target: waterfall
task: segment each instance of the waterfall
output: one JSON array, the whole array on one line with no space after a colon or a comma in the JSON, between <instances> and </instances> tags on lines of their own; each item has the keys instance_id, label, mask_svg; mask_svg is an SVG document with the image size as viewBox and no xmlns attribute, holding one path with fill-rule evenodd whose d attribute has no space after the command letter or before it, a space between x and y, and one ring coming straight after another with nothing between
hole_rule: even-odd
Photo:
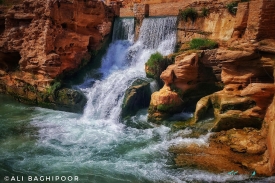
<instances>
[{"instance_id":1,"label":"waterfall","mask_svg":"<svg viewBox=\"0 0 275 183\"><path fill-rule=\"evenodd\" d=\"M133 41L134 37L134 19L132 18L116 18L114 24L113 32L112 36L112 40L113 42L119 40L129 40Z\"/></svg>"},{"instance_id":2,"label":"waterfall","mask_svg":"<svg viewBox=\"0 0 275 183\"><path fill-rule=\"evenodd\" d=\"M142 27L141 27L139 40L143 41L144 47L144 48L151 49L155 49L162 45L163 44L167 44L169 45L164 45L162 46L168 48L168 51L171 52L173 47L175 43L174 40L171 41L170 39L175 39L176 22L176 18L174 17L167 17L165 18L150 18L144 19ZM159 48L162 49L166 49L164 48Z\"/></svg>"},{"instance_id":3,"label":"waterfall","mask_svg":"<svg viewBox=\"0 0 275 183\"><path fill-rule=\"evenodd\" d=\"M113 35L113 40L105 56L102 61L101 71L103 75L102 80L98 80L91 88L85 90L88 95L88 102L84 113L84 117L96 119L111 119L114 121L118 121L124 93L135 79L145 77L144 65L149 58L151 54L158 51L164 55L166 55L173 52L176 36L176 17L168 17L164 18L145 18L142 24L138 41L135 43L131 42L134 35L133 26L134 22L133 19L117 19L115 25Z\"/></svg>"}]
</instances>

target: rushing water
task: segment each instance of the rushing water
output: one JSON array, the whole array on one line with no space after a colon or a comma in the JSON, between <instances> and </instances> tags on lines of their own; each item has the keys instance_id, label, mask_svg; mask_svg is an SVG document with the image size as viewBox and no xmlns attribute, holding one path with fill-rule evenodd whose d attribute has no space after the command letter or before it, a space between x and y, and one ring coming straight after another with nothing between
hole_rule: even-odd
<instances>
[{"instance_id":1,"label":"rushing water","mask_svg":"<svg viewBox=\"0 0 275 183\"><path fill-rule=\"evenodd\" d=\"M78 86L87 96L88 102L83 115L52 110L18 104L4 96L0 96L0 148L0 182L4 182L4 177L20 176L21 182L28 182L27 176L51 176L51 181L46 182L71 182L67 181L55 181L52 177L59 176L73 177L78 176L78 182L86 183L161 182L220 182L246 180L248 176L240 175L232 176L225 173L217 175L194 169L175 169L171 156L167 150L171 145L179 143L183 144L196 143L200 145L206 145L209 134L196 139L179 137L177 134L173 134L167 126L155 126L147 121L147 115L146 110L142 110L130 119L132 123L141 124L146 124L148 128L134 128L125 124L119 117L124 93L135 79L145 77L144 64L151 54L157 51L165 55L172 53L175 43L175 30L176 18L172 17L165 18L146 18L142 25L138 41L133 44L133 19L119 20L115 28L124 30L123 36L117 36L109 47L108 51L102 61L102 66L97 71L101 77L96 79L87 77L86 82ZM190 128L180 132L190 134ZM91 87L90 80L94 81Z\"/></svg>"}]
</instances>

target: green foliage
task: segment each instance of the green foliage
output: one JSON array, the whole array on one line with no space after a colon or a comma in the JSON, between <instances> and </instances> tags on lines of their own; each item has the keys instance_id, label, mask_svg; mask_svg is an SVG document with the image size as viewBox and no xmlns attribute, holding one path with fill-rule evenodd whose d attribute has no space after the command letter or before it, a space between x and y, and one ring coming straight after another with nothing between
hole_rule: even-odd
<instances>
[{"instance_id":1,"label":"green foliage","mask_svg":"<svg viewBox=\"0 0 275 183\"><path fill-rule=\"evenodd\" d=\"M47 93L50 94L54 94L57 90L61 88L62 84L60 83L62 82L56 81L47 89Z\"/></svg>"},{"instance_id":2,"label":"green foliage","mask_svg":"<svg viewBox=\"0 0 275 183\"><path fill-rule=\"evenodd\" d=\"M183 91L177 87L176 86L175 84L171 84L170 89L171 87L171 90L175 92L182 98L183 94Z\"/></svg>"},{"instance_id":3,"label":"green foliage","mask_svg":"<svg viewBox=\"0 0 275 183\"><path fill-rule=\"evenodd\" d=\"M189 20L187 19L192 19L190 20L194 23L195 22L199 15L196 9L192 8L188 8L184 10L179 10L179 13L180 19L185 21L186 22Z\"/></svg>"},{"instance_id":4,"label":"green foliage","mask_svg":"<svg viewBox=\"0 0 275 183\"><path fill-rule=\"evenodd\" d=\"M209 14L209 9L205 7L204 6L201 10L201 12L200 16L203 17L207 17Z\"/></svg>"},{"instance_id":5,"label":"green foliage","mask_svg":"<svg viewBox=\"0 0 275 183\"><path fill-rule=\"evenodd\" d=\"M158 52L153 54L152 54L148 61L145 64L147 68L146 71L146 75L148 78L152 78L155 79L161 84L160 78L160 74L165 70L168 65L168 63L166 63L167 59L164 59L162 55Z\"/></svg>"},{"instance_id":6,"label":"green foliage","mask_svg":"<svg viewBox=\"0 0 275 183\"><path fill-rule=\"evenodd\" d=\"M193 38L189 44L191 50L192 49L198 49L202 50L209 49L213 49L218 47L218 43L214 41L209 39L199 38L194 38L194 40Z\"/></svg>"},{"instance_id":7,"label":"green foliage","mask_svg":"<svg viewBox=\"0 0 275 183\"><path fill-rule=\"evenodd\" d=\"M154 67L155 66L163 60L163 56L158 52L153 54L152 54L149 59L146 63L147 66L150 67Z\"/></svg>"},{"instance_id":8,"label":"green foliage","mask_svg":"<svg viewBox=\"0 0 275 183\"><path fill-rule=\"evenodd\" d=\"M234 1L226 5L227 8L229 12L230 13L234 15L236 15L237 11L238 2Z\"/></svg>"},{"instance_id":9,"label":"green foliage","mask_svg":"<svg viewBox=\"0 0 275 183\"><path fill-rule=\"evenodd\" d=\"M173 111L174 107L175 109L175 104L173 103L171 104L161 104L157 106L157 110L162 112L166 112Z\"/></svg>"},{"instance_id":10,"label":"green foliage","mask_svg":"<svg viewBox=\"0 0 275 183\"><path fill-rule=\"evenodd\" d=\"M145 65L146 65L146 75L149 79L150 78L156 79L160 86L163 85L163 84L160 78L160 74L167 68L167 66L174 63L174 58L173 56L169 57L170 56L164 57L159 53L158 52L153 54L152 54L148 61L147 61Z\"/></svg>"},{"instance_id":11,"label":"green foliage","mask_svg":"<svg viewBox=\"0 0 275 183\"><path fill-rule=\"evenodd\" d=\"M3 4L3 0L0 0L0 4Z\"/></svg>"},{"instance_id":12,"label":"green foliage","mask_svg":"<svg viewBox=\"0 0 275 183\"><path fill-rule=\"evenodd\" d=\"M24 90L25 92L28 91L36 93L37 91L36 87L28 83L25 83L24 86Z\"/></svg>"}]
</instances>

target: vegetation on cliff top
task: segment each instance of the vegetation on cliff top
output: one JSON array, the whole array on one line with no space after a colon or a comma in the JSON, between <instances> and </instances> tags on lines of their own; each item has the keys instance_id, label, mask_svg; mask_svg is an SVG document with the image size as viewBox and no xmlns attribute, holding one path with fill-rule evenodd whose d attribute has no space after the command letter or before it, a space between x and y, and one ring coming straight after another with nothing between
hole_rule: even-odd
<instances>
[{"instance_id":1,"label":"vegetation on cliff top","mask_svg":"<svg viewBox=\"0 0 275 183\"><path fill-rule=\"evenodd\" d=\"M214 41L209 39L199 38L195 38L191 40L189 44L191 50L192 49L198 49L202 50L209 49L213 49L218 47L218 43Z\"/></svg>"},{"instance_id":2,"label":"vegetation on cliff top","mask_svg":"<svg viewBox=\"0 0 275 183\"><path fill-rule=\"evenodd\" d=\"M179 11L179 19L184 21L187 22L189 18L192 22L193 23L198 19L196 18L203 17L207 17L209 14L209 9L205 7L203 7L200 11L200 13L198 13L198 11L196 9L192 8L187 8L183 10L181 8Z\"/></svg>"},{"instance_id":3,"label":"vegetation on cliff top","mask_svg":"<svg viewBox=\"0 0 275 183\"><path fill-rule=\"evenodd\" d=\"M228 10L230 14L235 15L236 15L237 11L237 7L239 2L238 1L233 1L229 3L226 5L226 7ZM241 0L240 2L249 2L249 0Z\"/></svg>"},{"instance_id":4,"label":"vegetation on cliff top","mask_svg":"<svg viewBox=\"0 0 275 183\"><path fill-rule=\"evenodd\" d=\"M210 13L208 8L204 7L201 9L201 11L200 16L203 17L207 17L209 14Z\"/></svg>"},{"instance_id":5,"label":"vegetation on cliff top","mask_svg":"<svg viewBox=\"0 0 275 183\"><path fill-rule=\"evenodd\" d=\"M227 8L229 12L230 13L234 15L236 15L237 11L238 2L234 1L226 5Z\"/></svg>"},{"instance_id":6,"label":"vegetation on cliff top","mask_svg":"<svg viewBox=\"0 0 275 183\"><path fill-rule=\"evenodd\" d=\"M188 20L189 19L194 23L198 17L199 15L196 9L192 8L188 8L184 10L180 9L179 12L180 19L185 21L186 23Z\"/></svg>"}]
</instances>

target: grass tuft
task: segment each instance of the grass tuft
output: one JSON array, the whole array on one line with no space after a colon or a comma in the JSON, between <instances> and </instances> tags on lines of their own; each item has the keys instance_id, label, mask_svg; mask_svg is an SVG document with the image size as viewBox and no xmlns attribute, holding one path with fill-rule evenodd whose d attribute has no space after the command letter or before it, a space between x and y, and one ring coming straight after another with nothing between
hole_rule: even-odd
<instances>
[{"instance_id":1,"label":"grass tuft","mask_svg":"<svg viewBox=\"0 0 275 183\"><path fill-rule=\"evenodd\" d=\"M187 19L192 19L190 20L194 23L195 22L199 15L196 9L192 8L188 8L184 10L179 10L179 13L180 19L185 21L186 22L189 20Z\"/></svg>"},{"instance_id":2,"label":"grass tuft","mask_svg":"<svg viewBox=\"0 0 275 183\"><path fill-rule=\"evenodd\" d=\"M202 50L209 49L213 49L218 47L218 43L212 40L208 39L198 38L194 38L194 40L193 38L189 44L190 48L191 49Z\"/></svg>"},{"instance_id":3,"label":"grass tuft","mask_svg":"<svg viewBox=\"0 0 275 183\"><path fill-rule=\"evenodd\" d=\"M230 14L236 15L237 11L238 2L234 1L226 5L227 8Z\"/></svg>"}]
</instances>

